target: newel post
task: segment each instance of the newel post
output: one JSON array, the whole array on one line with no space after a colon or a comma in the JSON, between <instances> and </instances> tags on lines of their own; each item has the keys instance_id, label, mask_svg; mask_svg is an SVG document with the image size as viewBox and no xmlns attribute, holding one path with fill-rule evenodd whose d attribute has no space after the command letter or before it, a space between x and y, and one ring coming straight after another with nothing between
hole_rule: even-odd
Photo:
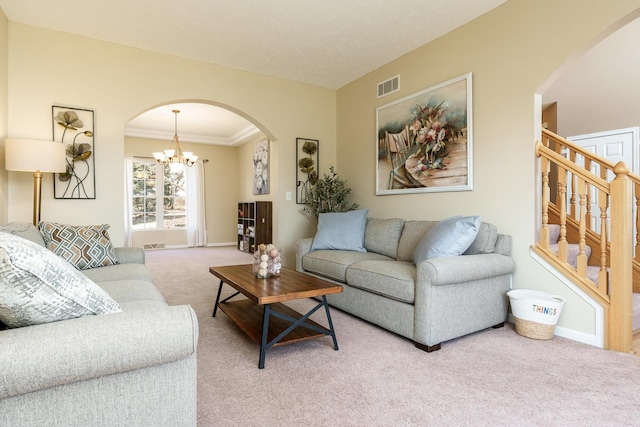
<instances>
[{"instance_id":1,"label":"newel post","mask_svg":"<svg viewBox=\"0 0 640 427\"><path fill-rule=\"evenodd\" d=\"M622 162L618 162L614 168L615 178L611 183L611 192L610 245L611 249L610 256L610 270L609 293L611 306L609 311L610 315L606 326L608 349L624 352L630 352L632 344L632 266L633 234L632 211L632 183L628 177L629 171L626 165Z\"/></svg>"}]
</instances>

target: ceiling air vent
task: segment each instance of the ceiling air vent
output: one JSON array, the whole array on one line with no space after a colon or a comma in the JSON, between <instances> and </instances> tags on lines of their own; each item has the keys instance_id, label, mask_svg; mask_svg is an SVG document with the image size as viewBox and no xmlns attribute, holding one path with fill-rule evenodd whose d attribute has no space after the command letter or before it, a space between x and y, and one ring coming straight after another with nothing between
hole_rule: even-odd
<instances>
[{"instance_id":1,"label":"ceiling air vent","mask_svg":"<svg viewBox=\"0 0 640 427\"><path fill-rule=\"evenodd\" d=\"M378 83L377 88L377 97L379 98L388 94L395 92L399 90L399 75L380 83Z\"/></svg>"}]
</instances>

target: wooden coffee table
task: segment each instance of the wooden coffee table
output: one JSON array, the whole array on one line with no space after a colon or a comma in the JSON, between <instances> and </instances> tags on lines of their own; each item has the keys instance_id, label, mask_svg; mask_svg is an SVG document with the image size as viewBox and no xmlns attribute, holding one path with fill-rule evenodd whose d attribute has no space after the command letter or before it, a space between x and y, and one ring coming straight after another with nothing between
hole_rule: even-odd
<instances>
[{"instance_id":1,"label":"wooden coffee table","mask_svg":"<svg viewBox=\"0 0 640 427\"><path fill-rule=\"evenodd\" d=\"M244 265L210 267L209 272L220 279L220 283L213 312L215 318L218 307L226 314L246 333L255 341L260 344L259 368L264 369L266 351L271 347L329 335L333 338L334 351L339 349L329 310L325 295L342 293L342 286L287 268L282 268L280 276L263 279L258 278L253 274L252 265ZM322 296L322 302L303 315L281 303L283 302L298 299ZM325 308L329 329L309 319L312 314L322 307ZM224 282L238 291L220 302L221 292ZM243 294L246 298L230 301L239 294Z\"/></svg>"}]
</instances>

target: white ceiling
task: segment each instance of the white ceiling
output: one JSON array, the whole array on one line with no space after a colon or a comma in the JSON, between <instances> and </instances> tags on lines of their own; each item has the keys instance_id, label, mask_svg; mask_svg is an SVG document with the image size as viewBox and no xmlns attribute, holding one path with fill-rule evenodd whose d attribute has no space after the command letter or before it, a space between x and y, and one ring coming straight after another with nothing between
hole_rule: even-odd
<instances>
[{"instance_id":1,"label":"white ceiling","mask_svg":"<svg viewBox=\"0 0 640 427\"><path fill-rule=\"evenodd\" d=\"M189 142L236 146L241 145L261 134L260 130L247 120L235 113L220 107L199 103L180 103L167 105L151 109L141 114L129 122L125 127L125 136L171 140L175 132L176 117L172 110L179 110L177 117L177 131L181 142Z\"/></svg>"},{"instance_id":2,"label":"white ceiling","mask_svg":"<svg viewBox=\"0 0 640 427\"><path fill-rule=\"evenodd\" d=\"M360 77L499 6L507 0L323 0L134 0L0 0L0 6L10 21L66 32L119 44L325 87L337 89ZM214 127L212 118L210 128L212 133L205 133L205 138L233 143L234 135L242 133L247 123L239 122L235 128L223 131L220 126ZM186 134L199 134L203 129L190 129L186 112L179 116L178 132L182 128ZM152 113L144 116L163 123L167 119L173 135L172 107L168 107L169 117L164 120ZM152 126L139 117L130 127ZM213 114L214 107L207 106L207 114Z\"/></svg>"}]
</instances>

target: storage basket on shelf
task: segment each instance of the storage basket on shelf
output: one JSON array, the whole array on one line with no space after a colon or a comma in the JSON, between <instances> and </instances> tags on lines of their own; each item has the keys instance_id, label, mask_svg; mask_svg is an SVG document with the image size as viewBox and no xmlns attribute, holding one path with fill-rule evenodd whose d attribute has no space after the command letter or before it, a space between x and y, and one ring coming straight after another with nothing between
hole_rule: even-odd
<instances>
[{"instance_id":1,"label":"storage basket on shelf","mask_svg":"<svg viewBox=\"0 0 640 427\"><path fill-rule=\"evenodd\" d=\"M535 339L550 339L554 336L555 328L563 307L566 301L563 297L546 293L541 291L522 289L517 289L506 292L510 299L511 308L515 321L515 329L517 333L523 336Z\"/></svg>"}]
</instances>

